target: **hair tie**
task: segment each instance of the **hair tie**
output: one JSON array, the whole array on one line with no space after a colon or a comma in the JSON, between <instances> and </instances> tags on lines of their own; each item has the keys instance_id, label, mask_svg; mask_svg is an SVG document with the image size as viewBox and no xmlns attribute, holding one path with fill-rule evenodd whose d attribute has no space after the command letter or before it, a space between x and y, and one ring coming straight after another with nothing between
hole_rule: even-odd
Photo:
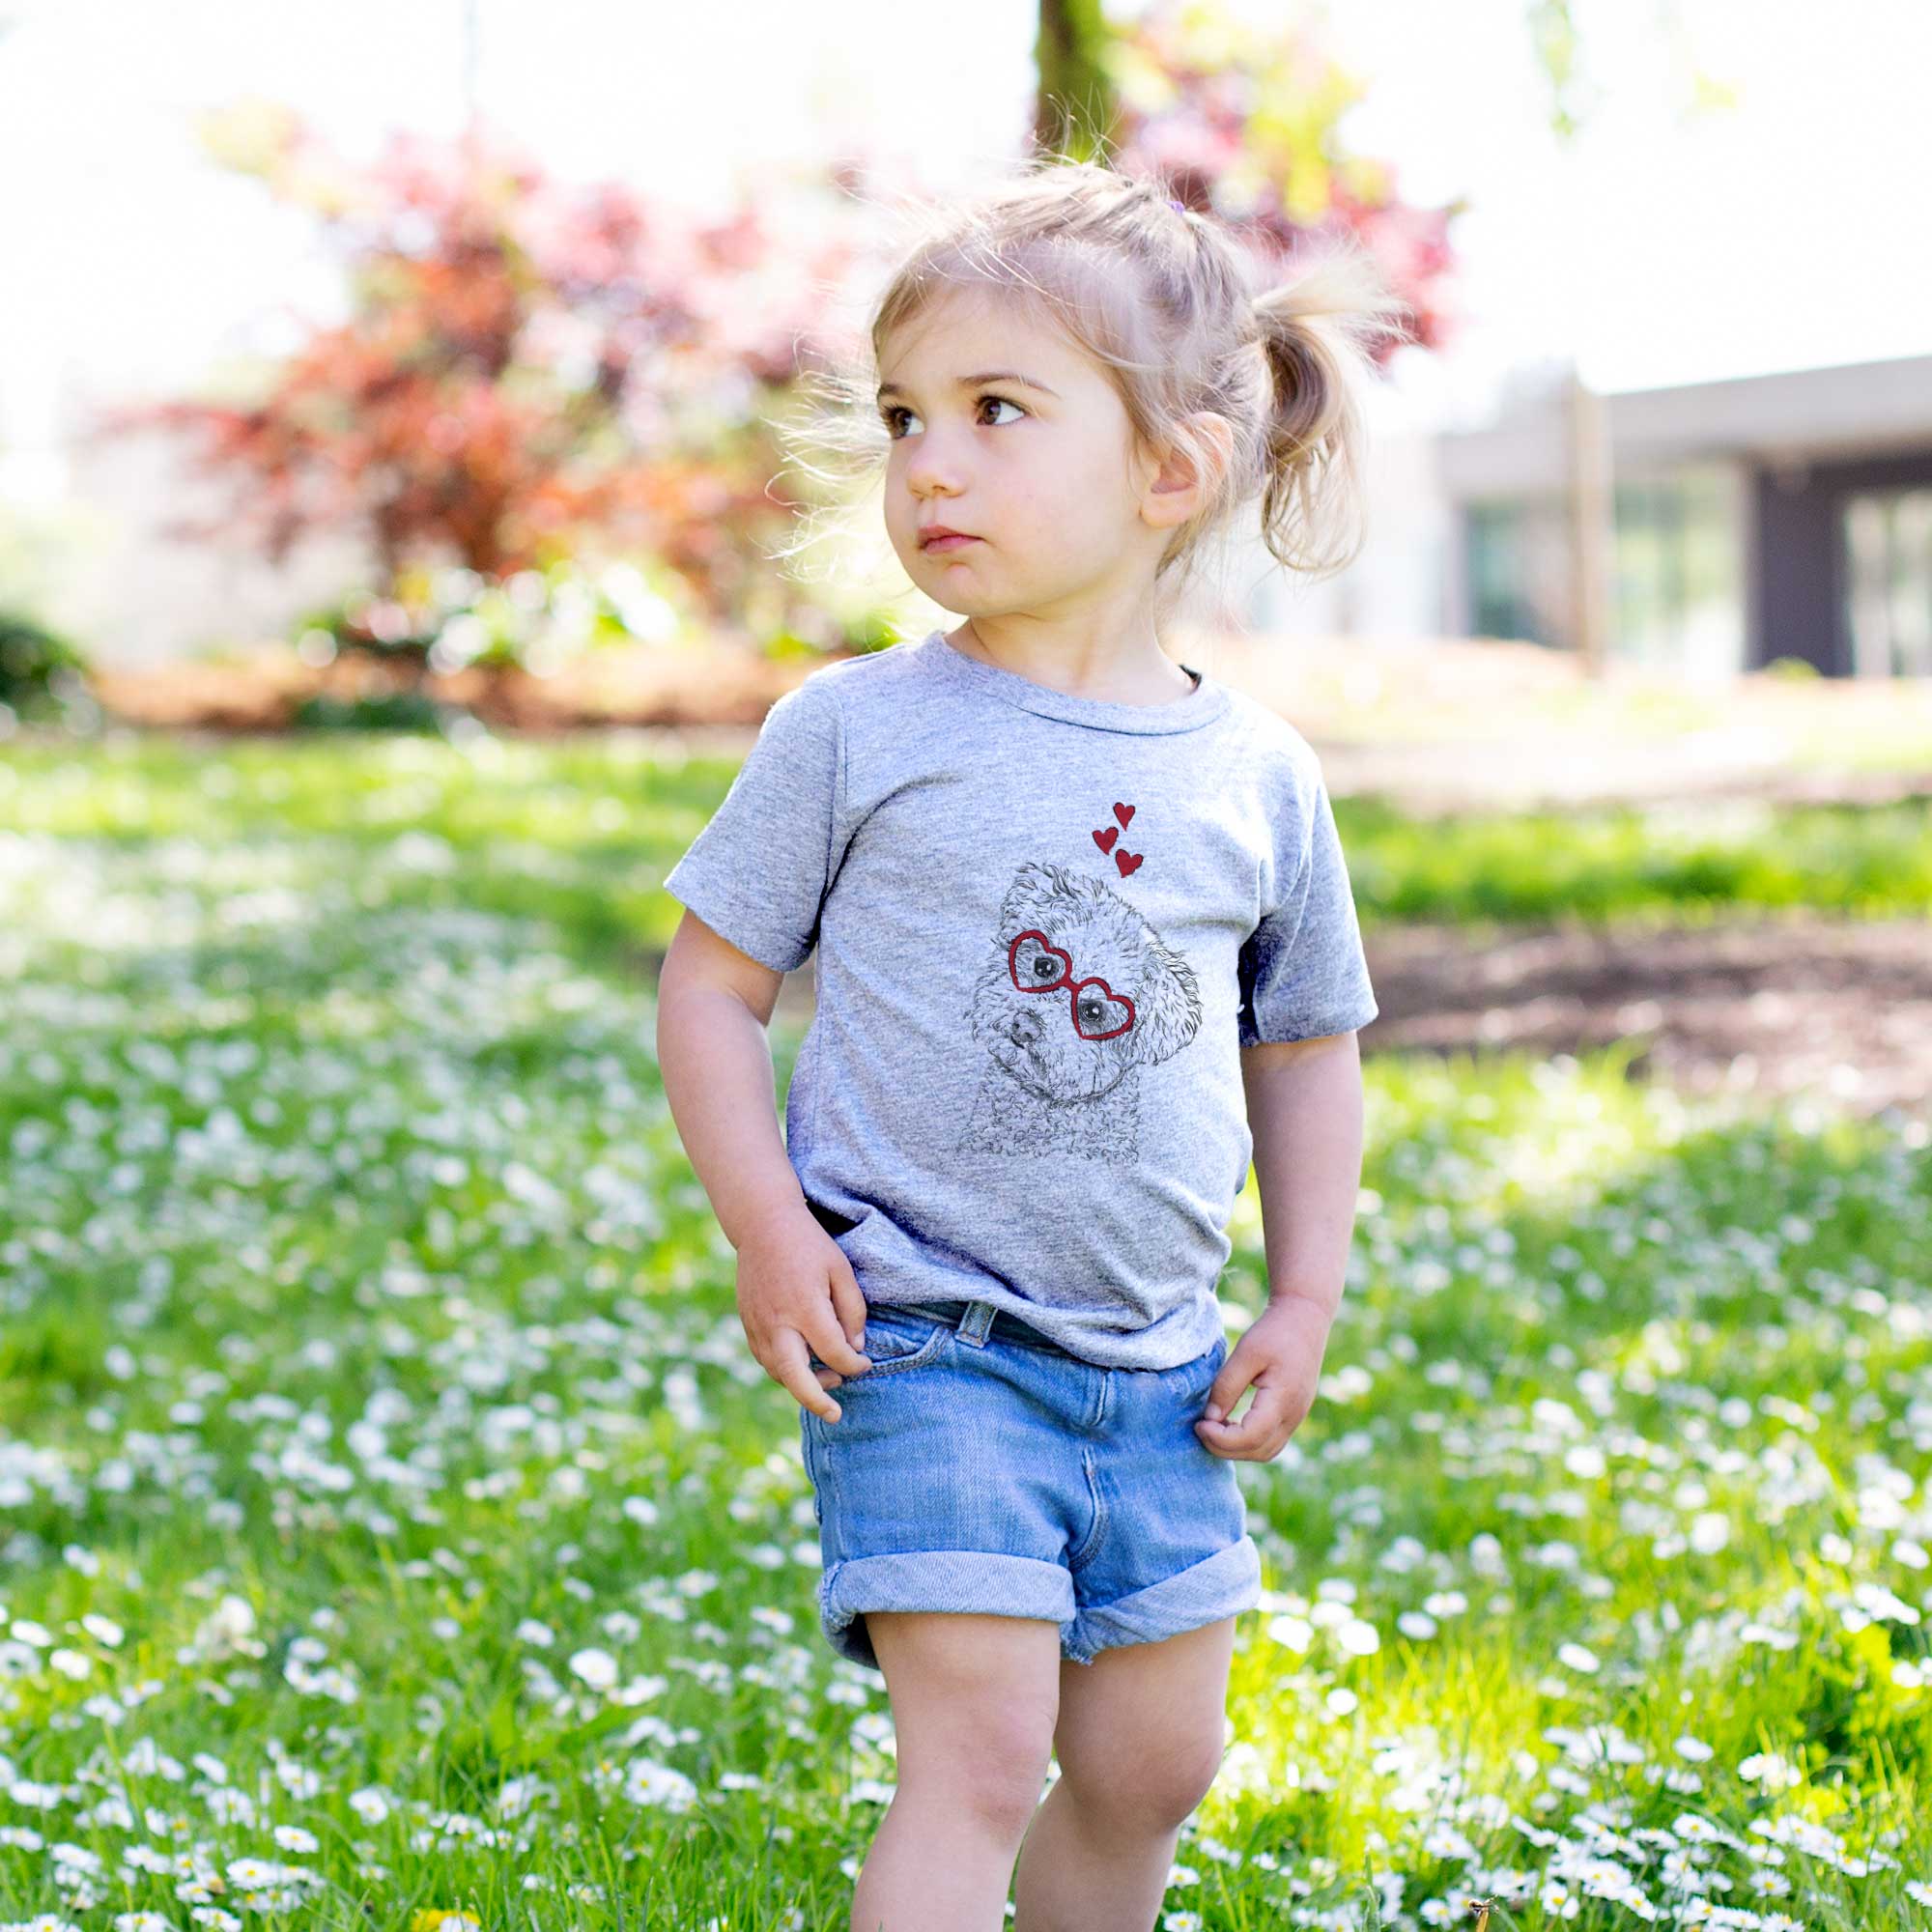
<instances>
[{"instance_id":1,"label":"hair tie","mask_svg":"<svg viewBox=\"0 0 1932 1932\"><path fill-rule=\"evenodd\" d=\"M1169 205L1174 209L1184 213L1186 213L1185 206L1180 200L1170 198Z\"/></svg>"}]
</instances>

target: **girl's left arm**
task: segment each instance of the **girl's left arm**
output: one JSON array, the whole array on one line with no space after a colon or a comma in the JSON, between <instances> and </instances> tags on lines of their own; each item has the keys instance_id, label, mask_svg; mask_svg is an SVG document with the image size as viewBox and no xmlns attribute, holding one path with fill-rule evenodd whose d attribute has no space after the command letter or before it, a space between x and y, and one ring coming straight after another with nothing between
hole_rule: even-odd
<instances>
[{"instance_id":1,"label":"girl's left arm","mask_svg":"<svg viewBox=\"0 0 1932 1932\"><path fill-rule=\"evenodd\" d=\"M1352 1032L1324 1037L1244 1048L1241 1061L1261 1209L1270 1307L1289 1301L1304 1301L1330 1322L1339 1309L1354 1224L1363 1157L1363 1094L1357 1034Z\"/></svg>"},{"instance_id":2,"label":"girl's left arm","mask_svg":"<svg viewBox=\"0 0 1932 1932\"><path fill-rule=\"evenodd\" d=\"M1240 1050L1268 1277L1268 1304L1228 1354L1196 1428L1205 1446L1228 1459L1268 1461L1279 1453L1313 1405L1327 1338L1342 1297L1358 1195L1363 1151L1363 1097L1356 1032L1301 1040L1263 1043ZM1255 1397L1237 1423L1228 1419L1240 1396L1252 1386Z\"/></svg>"}]
</instances>

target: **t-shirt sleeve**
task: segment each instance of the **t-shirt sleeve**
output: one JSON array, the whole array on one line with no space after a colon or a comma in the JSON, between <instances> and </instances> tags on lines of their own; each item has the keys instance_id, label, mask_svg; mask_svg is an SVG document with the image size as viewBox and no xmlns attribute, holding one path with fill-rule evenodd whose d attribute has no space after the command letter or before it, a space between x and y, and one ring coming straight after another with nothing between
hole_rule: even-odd
<instances>
[{"instance_id":1,"label":"t-shirt sleeve","mask_svg":"<svg viewBox=\"0 0 1932 1932\"><path fill-rule=\"evenodd\" d=\"M820 912L830 880L835 835L842 803L843 747L839 705L809 678L769 707L757 736L719 808L665 878L665 890L739 950L776 971L788 972L803 964L817 942Z\"/></svg>"},{"instance_id":2,"label":"t-shirt sleeve","mask_svg":"<svg viewBox=\"0 0 1932 1932\"><path fill-rule=\"evenodd\" d=\"M1278 835L1276 876L1282 894L1242 947L1239 956L1239 1040L1241 1047L1339 1035L1366 1026L1378 1012L1361 943L1351 888L1325 783L1311 759L1307 779L1298 786L1299 804Z\"/></svg>"}]
</instances>

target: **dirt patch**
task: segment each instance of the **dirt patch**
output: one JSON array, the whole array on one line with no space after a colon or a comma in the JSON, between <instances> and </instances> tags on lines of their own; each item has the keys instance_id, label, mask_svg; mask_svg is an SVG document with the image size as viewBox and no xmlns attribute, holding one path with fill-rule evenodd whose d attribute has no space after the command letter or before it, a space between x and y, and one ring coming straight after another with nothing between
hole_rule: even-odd
<instances>
[{"instance_id":1,"label":"dirt patch","mask_svg":"<svg viewBox=\"0 0 1932 1932\"><path fill-rule=\"evenodd\" d=\"M1577 1054L1632 1040L1631 1077L1667 1084L1690 1099L1727 1094L1774 1105L1805 1098L1832 1112L1870 1119L1888 1110L1932 1127L1932 924L1918 921L1851 921L1806 912L1669 928L1520 925L1486 928L1429 923L1379 925L1364 931L1364 948L1380 1012L1360 1037L1363 1059L1386 1052ZM778 1011L800 1030L812 1015L812 977L810 965L786 977Z\"/></svg>"},{"instance_id":2,"label":"dirt patch","mask_svg":"<svg viewBox=\"0 0 1932 1932\"><path fill-rule=\"evenodd\" d=\"M1630 1064L1633 1076L1664 1081L1686 1094L1743 1094L1782 1102L1804 1095L1833 1110L1868 1117L1892 1107L1902 1115L1932 1122L1932 926L1922 921L1854 921L1807 913L1671 928L1521 926L1484 930L1435 923L1384 926L1363 934L1380 1014L1362 1035L1363 1050L1579 1052L1633 1038L1642 1043Z\"/></svg>"}]
</instances>

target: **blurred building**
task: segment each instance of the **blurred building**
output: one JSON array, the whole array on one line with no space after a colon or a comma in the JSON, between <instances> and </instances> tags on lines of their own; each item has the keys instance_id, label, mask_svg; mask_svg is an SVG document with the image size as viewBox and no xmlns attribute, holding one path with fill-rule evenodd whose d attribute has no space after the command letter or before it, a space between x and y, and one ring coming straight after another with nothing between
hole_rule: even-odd
<instances>
[{"instance_id":1,"label":"blurred building","mask_svg":"<svg viewBox=\"0 0 1932 1932\"><path fill-rule=\"evenodd\" d=\"M1697 678L1720 678L1784 658L1804 660L1830 676L1932 676L1932 355L1612 394L1604 399L1614 481L1611 655ZM1285 630L1399 631L1525 639L1563 648L1572 642L1569 372L1524 371L1488 424L1423 436L1375 428L1369 542L1355 567L1326 586L1268 581L1258 588L1253 619Z\"/></svg>"},{"instance_id":2,"label":"blurred building","mask_svg":"<svg viewBox=\"0 0 1932 1932\"><path fill-rule=\"evenodd\" d=\"M1932 675L1932 355L1612 394L1604 398L1615 503L1609 647L1614 657L1704 681L1789 657L1835 676ZM1444 429L1420 423L1412 401L1385 390L1368 397L1367 541L1356 562L1335 579L1315 582L1284 570L1252 539L1239 542L1224 590L1248 623L1293 636L1511 637L1565 649L1572 642L1568 369L1554 366L1518 371L1484 422ZM0 452L0 603L18 602L66 630L100 663L146 663L286 634L302 614L370 578L372 556L349 534L305 540L279 568L238 541L187 539L167 526L184 514L220 521L234 486L188 474L177 442L154 432L97 445L65 432L83 418L83 398L71 393L43 442L10 439Z\"/></svg>"}]
</instances>

